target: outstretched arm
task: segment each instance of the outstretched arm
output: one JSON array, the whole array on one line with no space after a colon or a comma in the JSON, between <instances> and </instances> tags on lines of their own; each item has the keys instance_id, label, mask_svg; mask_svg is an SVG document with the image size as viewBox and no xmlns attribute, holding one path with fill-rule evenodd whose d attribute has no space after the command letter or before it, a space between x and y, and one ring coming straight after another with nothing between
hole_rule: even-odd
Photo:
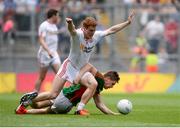
<instances>
[{"instance_id":1,"label":"outstretched arm","mask_svg":"<svg viewBox=\"0 0 180 128\"><path fill-rule=\"evenodd\" d=\"M76 31L75 26L71 18L66 18L67 26L68 24L68 29L70 33L72 36L75 35L76 35Z\"/></svg>"},{"instance_id":2,"label":"outstretched arm","mask_svg":"<svg viewBox=\"0 0 180 128\"><path fill-rule=\"evenodd\" d=\"M95 101L96 106L99 110L105 114L116 115L120 115L120 113L116 113L112 111L103 103L101 99L100 94L95 94L93 98L94 98L94 103Z\"/></svg>"},{"instance_id":3,"label":"outstretched arm","mask_svg":"<svg viewBox=\"0 0 180 128\"><path fill-rule=\"evenodd\" d=\"M105 31L106 35L105 33L105 36L112 34L113 34L120 31L126 27L130 24L131 24L133 18L135 14L135 13L136 12L132 11L128 18L128 20L124 22L113 26L106 30Z\"/></svg>"},{"instance_id":4,"label":"outstretched arm","mask_svg":"<svg viewBox=\"0 0 180 128\"><path fill-rule=\"evenodd\" d=\"M51 109L51 107L44 107L46 108L34 109L28 109L26 114L46 114L53 113Z\"/></svg>"}]
</instances>

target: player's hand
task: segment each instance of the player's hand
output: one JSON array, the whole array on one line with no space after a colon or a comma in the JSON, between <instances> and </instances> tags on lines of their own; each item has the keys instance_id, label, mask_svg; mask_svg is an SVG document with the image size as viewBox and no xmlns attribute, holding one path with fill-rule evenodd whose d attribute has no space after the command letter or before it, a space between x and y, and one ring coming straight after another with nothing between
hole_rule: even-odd
<instances>
[{"instance_id":1,"label":"player's hand","mask_svg":"<svg viewBox=\"0 0 180 128\"><path fill-rule=\"evenodd\" d=\"M53 58L53 52L49 51L48 54L50 58Z\"/></svg>"},{"instance_id":2,"label":"player's hand","mask_svg":"<svg viewBox=\"0 0 180 128\"><path fill-rule=\"evenodd\" d=\"M132 10L128 18L129 23L131 23L135 15L135 12L136 11Z\"/></svg>"},{"instance_id":3,"label":"player's hand","mask_svg":"<svg viewBox=\"0 0 180 128\"><path fill-rule=\"evenodd\" d=\"M119 113L113 113L113 115L122 115Z\"/></svg>"},{"instance_id":4,"label":"player's hand","mask_svg":"<svg viewBox=\"0 0 180 128\"><path fill-rule=\"evenodd\" d=\"M72 22L72 19L70 18L66 18L66 21L68 24Z\"/></svg>"}]
</instances>

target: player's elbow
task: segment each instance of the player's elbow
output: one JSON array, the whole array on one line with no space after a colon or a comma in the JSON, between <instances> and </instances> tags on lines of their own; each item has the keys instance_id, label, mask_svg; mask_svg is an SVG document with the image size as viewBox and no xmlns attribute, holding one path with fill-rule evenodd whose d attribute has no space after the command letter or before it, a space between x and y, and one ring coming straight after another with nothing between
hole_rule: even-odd
<instances>
[{"instance_id":1,"label":"player's elbow","mask_svg":"<svg viewBox=\"0 0 180 128\"><path fill-rule=\"evenodd\" d=\"M113 30L109 30L107 34L108 35L110 35L115 33L117 32Z\"/></svg>"},{"instance_id":2,"label":"player's elbow","mask_svg":"<svg viewBox=\"0 0 180 128\"><path fill-rule=\"evenodd\" d=\"M96 107L99 109L102 109L103 107L103 106L102 102L97 101L96 103Z\"/></svg>"},{"instance_id":3,"label":"player's elbow","mask_svg":"<svg viewBox=\"0 0 180 128\"><path fill-rule=\"evenodd\" d=\"M99 110L105 114L108 114L103 107L104 106L100 103L98 104L96 104L96 106Z\"/></svg>"},{"instance_id":4,"label":"player's elbow","mask_svg":"<svg viewBox=\"0 0 180 128\"><path fill-rule=\"evenodd\" d=\"M96 107L101 110L101 107L100 103L96 103Z\"/></svg>"}]
</instances>

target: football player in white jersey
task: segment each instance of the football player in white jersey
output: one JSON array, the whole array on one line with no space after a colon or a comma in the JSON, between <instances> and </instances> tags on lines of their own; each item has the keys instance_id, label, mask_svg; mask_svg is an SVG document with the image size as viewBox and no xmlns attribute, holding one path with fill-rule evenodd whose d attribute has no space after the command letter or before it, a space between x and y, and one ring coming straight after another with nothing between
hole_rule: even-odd
<instances>
[{"instance_id":1,"label":"football player in white jersey","mask_svg":"<svg viewBox=\"0 0 180 128\"><path fill-rule=\"evenodd\" d=\"M55 77L53 83L52 88L50 92L46 92L40 93L37 97L33 95L36 93L29 94L25 94L21 99L21 102L27 103L25 102L33 99L35 103L36 102L47 99L54 99L59 93L62 89L66 81L74 82L75 83L79 83L86 86L87 88L85 92L83 94L80 103L78 104L77 111L81 111L94 94L97 86L97 82L94 77L93 75L88 77L88 79L81 81L81 78L77 79L76 77L82 67L89 62L89 59L93 50L95 46L100 40L102 38L120 31L124 28L131 24L133 18L135 14L132 12L129 16L127 21L124 22L113 26L106 30L102 31L96 31L96 28L97 22L94 18L90 17L87 17L82 23L82 28L78 29L75 29L75 27L71 18L66 18L66 21L68 25L68 29L70 33L71 37L71 44L70 53L68 57L63 63L61 67ZM78 75L81 76L83 75Z\"/></svg>"},{"instance_id":2,"label":"football player in white jersey","mask_svg":"<svg viewBox=\"0 0 180 128\"><path fill-rule=\"evenodd\" d=\"M55 73L55 75L58 71L61 63L60 58L57 52L58 42L58 38L57 34L59 33L53 34L52 32L56 31L58 32L57 26L56 25L59 21L59 14L57 10L51 9L47 11L47 20L40 24L39 29L39 39L40 47L38 53L38 60L40 68L39 72L39 76L38 79L35 84L35 89L38 93L39 92L41 85L45 77L48 70L49 66L51 66L53 70Z\"/></svg>"}]
</instances>

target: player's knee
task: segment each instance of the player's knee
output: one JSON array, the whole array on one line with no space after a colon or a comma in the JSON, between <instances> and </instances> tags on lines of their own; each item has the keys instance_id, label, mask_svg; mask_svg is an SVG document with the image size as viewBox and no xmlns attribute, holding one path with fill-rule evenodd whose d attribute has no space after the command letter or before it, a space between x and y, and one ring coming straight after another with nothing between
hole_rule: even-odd
<instances>
[{"instance_id":1,"label":"player's knee","mask_svg":"<svg viewBox=\"0 0 180 128\"><path fill-rule=\"evenodd\" d=\"M95 90L97 88L98 84L96 81L91 81L87 83L89 84L88 87L89 88L92 90Z\"/></svg>"},{"instance_id":2,"label":"player's knee","mask_svg":"<svg viewBox=\"0 0 180 128\"><path fill-rule=\"evenodd\" d=\"M41 82L45 79L45 76L40 76L39 79Z\"/></svg>"},{"instance_id":3,"label":"player's knee","mask_svg":"<svg viewBox=\"0 0 180 128\"><path fill-rule=\"evenodd\" d=\"M93 84L93 88L95 88L95 90L98 85L97 81L94 81Z\"/></svg>"},{"instance_id":4,"label":"player's knee","mask_svg":"<svg viewBox=\"0 0 180 128\"><path fill-rule=\"evenodd\" d=\"M38 108L38 104L34 103L33 102L30 106L33 108Z\"/></svg>"},{"instance_id":5,"label":"player's knee","mask_svg":"<svg viewBox=\"0 0 180 128\"><path fill-rule=\"evenodd\" d=\"M57 92L52 93L50 95L50 99L55 99L58 95L60 93Z\"/></svg>"}]
</instances>

